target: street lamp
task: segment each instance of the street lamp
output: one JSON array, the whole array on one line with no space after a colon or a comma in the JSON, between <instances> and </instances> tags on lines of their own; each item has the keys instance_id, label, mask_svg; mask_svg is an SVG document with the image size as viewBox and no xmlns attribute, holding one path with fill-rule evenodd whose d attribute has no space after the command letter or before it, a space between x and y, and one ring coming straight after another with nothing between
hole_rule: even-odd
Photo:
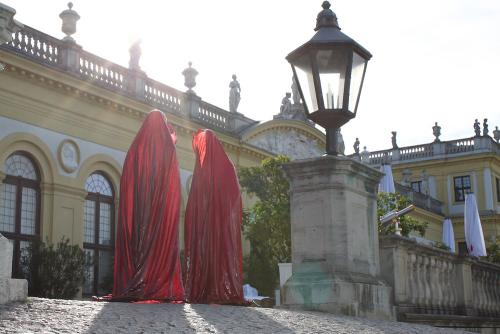
<instances>
[{"instance_id":1,"label":"street lamp","mask_svg":"<svg viewBox=\"0 0 500 334\"><path fill-rule=\"evenodd\" d=\"M337 130L351 119L355 117L365 74L367 63L372 54L355 41L340 31L336 15L331 9L329 1L324 1L322 5L323 9L317 16L316 33L309 41L290 53L286 58L292 67L293 74L297 83L307 117L314 122L320 125L326 129L326 154L331 155L338 155L339 151L337 147Z\"/></svg>"}]
</instances>

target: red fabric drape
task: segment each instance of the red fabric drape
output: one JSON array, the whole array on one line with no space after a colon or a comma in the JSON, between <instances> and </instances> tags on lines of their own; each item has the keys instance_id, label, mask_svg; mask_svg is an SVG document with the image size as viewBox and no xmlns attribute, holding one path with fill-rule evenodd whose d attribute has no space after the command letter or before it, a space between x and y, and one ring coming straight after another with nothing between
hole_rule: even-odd
<instances>
[{"instance_id":1,"label":"red fabric drape","mask_svg":"<svg viewBox=\"0 0 500 334\"><path fill-rule=\"evenodd\" d=\"M120 201L115 253L113 300L184 300L184 289L182 284L178 240L179 213L181 195L179 169L174 146L175 131L167 122L166 117L158 109L149 113L132 144L126 156L120 186Z\"/></svg>"},{"instance_id":2,"label":"red fabric drape","mask_svg":"<svg viewBox=\"0 0 500 334\"><path fill-rule=\"evenodd\" d=\"M186 292L186 298L189 302L198 303L243 304L242 252L241 237L242 203L239 185L234 166L225 153L222 146L212 131L208 130L199 130L193 137L193 148L196 154L196 162L185 215L185 264L184 281Z\"/></svg>"}]
</instances>

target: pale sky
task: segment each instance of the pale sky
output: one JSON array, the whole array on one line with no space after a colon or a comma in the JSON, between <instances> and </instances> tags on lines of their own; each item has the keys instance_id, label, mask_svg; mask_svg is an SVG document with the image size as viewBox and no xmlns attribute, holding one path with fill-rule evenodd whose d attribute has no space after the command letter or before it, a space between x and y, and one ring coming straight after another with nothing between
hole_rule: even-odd
<instances>
[{"instance_id":1,"label":"pale sky","mask_svg":"<svg viewBox=\"0 0 500 334\"><path fill-rule=\"evenodd\" d=\"M347 153L353 153L352 144L357 136L370 151L391 147L391 131L398 131L398 146L414 145L433 141L432 127L437 120L442 128L441 141L473 136L473 120L488 118L490 134L500 122L500 0L428 0L412 1L390 0L336 0L331 3L343 31L374 54L368 65L357 117L342 128ZM141 38L143 53L140 64L148 76L170 86L184 91L182 71L190 60L199 73L195 90L202 99L227 110L231 74L237 74L242 90L238 111L253 119L266 121L279 112L281 100L290 89L292 73L284 56L313 36L316 16L321 9L322 0L171 0L155 1L75 0L73 9L81 16L74 39L86 50L123 66L128 66L128 49L134 40ZM60 12L66 8L67 1L7 0L3 2L16 9L18 21L58 38L62 38Z\"/></svg>"}]
</instances>

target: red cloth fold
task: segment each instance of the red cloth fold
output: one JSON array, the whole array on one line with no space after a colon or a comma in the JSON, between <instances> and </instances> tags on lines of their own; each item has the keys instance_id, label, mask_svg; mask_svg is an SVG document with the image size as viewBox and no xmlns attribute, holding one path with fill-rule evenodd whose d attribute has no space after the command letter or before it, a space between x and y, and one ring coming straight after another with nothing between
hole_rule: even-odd
<instances>
[{"instance_id":1,"label":"red cloth fold","mask_svg":"<svg viewBox=\"0 0 500 334\"><path fill-rule=\"evenodd\" d=\"M120 201L115 251L113 300L168 300L179 301L184 300L184 289L182 284L178 240L179 213L181 196L179 170L174 143L175 131L167 122L165 115L157 109L149 113L132 144L125 159L120 186Z\"/></svg>"},{"instance_id":2,"label":"red cloth fold","mask_svg":"<svg viewBox=\"0 0 500 334\"><path fill-rule=\"evenodd\" d=\"M222 145L211 130L199 130L193 137L193 148L196 154L196 162L185 215L185 262L184 283L186 291L186 298L190 303L244 304L243 293L241 229L242 213L242 203L239 185L234 166L224 151Z\"/></svg>"}]
</instances>

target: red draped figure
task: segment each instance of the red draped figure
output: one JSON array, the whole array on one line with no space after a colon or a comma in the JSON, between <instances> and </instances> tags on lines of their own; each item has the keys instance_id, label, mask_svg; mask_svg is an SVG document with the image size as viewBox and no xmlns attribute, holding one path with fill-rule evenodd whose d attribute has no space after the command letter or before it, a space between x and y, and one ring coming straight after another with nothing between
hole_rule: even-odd
<instances>
[{"instance_id":1,"label":"red draped figure","mask_svg":"<svg viewBox=\"0 0 500 334\"><path fill-rule=\"evenodd\" d=\"M185 264L184 283L186 291L186 298L190 303L243 304L242 252L241 237L242 203L239 185L234 166L225 153L221 144L211 130L198 130L193 139L193 148L196 154L196 162L185 215Z\"/></svg>"},{"instance_id":2,"label":"red draped figure","mask_svg":"<svg viewBox=\"0 0 500 334\"><path fill-rule=\"evenodd\" d=\"M149 113L127 153L120 184L120 201L115 252L113 300L160 300L179 301L184 300L184 289L182 284L178 240L179 213L181 196L179 170L174 144L175 132L167 122L165 115L157 110Z\"/></svg>"}]
</instances>

